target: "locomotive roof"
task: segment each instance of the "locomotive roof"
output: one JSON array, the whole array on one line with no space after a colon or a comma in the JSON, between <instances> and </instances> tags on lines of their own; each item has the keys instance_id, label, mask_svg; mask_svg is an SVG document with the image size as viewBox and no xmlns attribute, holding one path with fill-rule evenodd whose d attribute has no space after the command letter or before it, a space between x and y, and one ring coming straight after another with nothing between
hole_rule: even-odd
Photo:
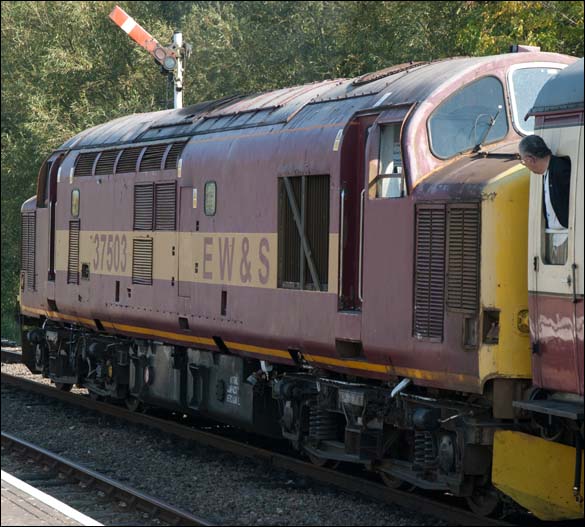
<instances>
[{"instance_id":1,"label":"locomotive roof","mask_svg":"<svg viewBox=\"0 0 585 527\"><path fill-rule=\"evenodd\" d=\"M64 143L59 149L85 149L111 147L122 144L137 143L204 134L212 134L257 127L268 127L274 129L320 126L336 123L347 123L357 111L375 107L410 104L424 100L442 85L455 79L470 80L485 70L488 65L505 57L508 64L529 61L553 60L564 56L550 53L512 53L514 54L480 57L462 57L440 60L429 63L420 62L403 64L351 79L328 80L264 93L245 96L238 95L214 101L206 101L178 110L166 110L125 116L83 131Z\"/></svg>"},{"instance_id":2,"label":"locomotive roof","mask_svg":"<svg viewBox=\"0 0 585 527\"><path fill-rule=\"evenodd\" d=\"M527 117L531 115L564 110L580 109L584 109L584 58L581 59L570 65L548 81L543 87L536 99L533 108L528 112Z\"/></svg>"}]
</instances>

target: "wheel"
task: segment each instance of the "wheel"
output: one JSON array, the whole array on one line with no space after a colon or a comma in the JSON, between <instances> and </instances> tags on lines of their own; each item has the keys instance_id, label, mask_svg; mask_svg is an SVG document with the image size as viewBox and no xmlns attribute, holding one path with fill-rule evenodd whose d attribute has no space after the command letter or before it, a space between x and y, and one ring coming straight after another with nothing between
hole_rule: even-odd
<instances>
[{"instance_id":1,"label":"wheel","mask_svg":"<svg viewBox=\"0 0 585 527\"><path fill-rule=\"evenodd\" d=\"M325 468L336 469L339 465L341 461L337 461L319 457L312 454L307 454L311 463L316 466Z\"/></svg>"},{"instance_id":2,"label":"wheel","mask_svg":"<svg viewBox=\"0 0 585 527\"><path fill-rule=\"evenodd\" d=\"M56 389L61 391L68 392L72 390L73 384L65 383L55 382L55 385Z\"/></svg>"},{"instance_id":3,"label":"wheel","mask_svg":"<svg viewBox=\"0 0 585 527\"><path fill-rule=\"evenodd\" d=\"M494 488L488 488L476 487L473 492L472 496L466 497L467 504L471 511L480 516L498 516L502 510L502 502L497 492Z\"/></svg>"},{"instance_id":4,"label":"wheel","mask_svg":"<svg viewBox=\"0 0 585 527\"><path fill-rule=\"evenodd\" d=\"M138 412L142 411L143 407L142 403L137 398L132 396L128 396L125 400L125 404L127 409L132 412Z\"/></svg>"},{"instance_id":5,"label":"wheel","mask_svg":"<svg viewBox=\"0 0 585 527\"><path fill-rule=\"evenodd\" d=\"M401 490L405 491L410 492L416 488L416 486L410 483L395 477L385 472L378 472L384 484L389 488L396 490Z\"/></svg>"}]
</instances>

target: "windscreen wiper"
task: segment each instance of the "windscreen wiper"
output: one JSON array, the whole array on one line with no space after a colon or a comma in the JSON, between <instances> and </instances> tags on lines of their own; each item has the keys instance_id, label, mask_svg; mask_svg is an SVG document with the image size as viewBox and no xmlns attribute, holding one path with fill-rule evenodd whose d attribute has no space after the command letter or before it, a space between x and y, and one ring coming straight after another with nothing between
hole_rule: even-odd
<instances>
[{"instance_id":1,"label":"windscreen wiper","mask_svg":"<svg viewBox=\"0 0 585 527\"><path fill-rule=\"evenodd\" d=\"M490 120L488 125L484 133L477 144L475 146L472 151L472 153L477 153L481 148L482 144L485 140L490 131L493 127L498 117L502 110L502 105L498 105L498 111L494 116L490 116Z\"/></svg>"}]
</instances>

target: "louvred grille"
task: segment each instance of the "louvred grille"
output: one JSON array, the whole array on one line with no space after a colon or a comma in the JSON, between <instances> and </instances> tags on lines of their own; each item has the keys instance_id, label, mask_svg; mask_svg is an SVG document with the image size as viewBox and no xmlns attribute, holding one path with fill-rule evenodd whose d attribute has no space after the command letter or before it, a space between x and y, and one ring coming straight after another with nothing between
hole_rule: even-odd
<instances>
[{"instance_id":1,"label":"louvred grille","mask_svg":"<svg viewBox=\"0 0 585 527\"><path fill-rule=\"evenodd\" d=\"M329 175L312 175L288 178L294 199L294 204L298 211L303 232L309 249L311 262L314 266L316 278L314 283L310 263L303 250L299 230L294 219L293 206L286 190L285 178L279 178L278 247L278 287L291 288L328 290L329 236Z\"/></svg>"},{"instance_id":2,"label":"louvred grille","mask_svg":"<svg viewBox=\"0 0 585 527\"><path fill-rule=\"evenodd\" d=\"M152 285L152 271L153 249L153 241L150 237L149 239L133 239L133 246L132 271L132 284L148 285Z\"/></svg>"},{"instance_id":3,"label":"louvred grille","mask_svg":"<svg viewBox=\"0 0 585 527\"><path fill-rule=\"evenodd\" d=\"M311 176L306 178L307 201L306 208L306 234L309 241L312 254L319 279L321 290L327 290L328 284L329 233L329 176ZM312 278L308 272L305 278L305 287L313 288Z\"/></svg>"},{"instance_id":4,"label":"louvred grille","mask_svg":"<svg viewBox=\"0 0 585 527\"><path fill-rule=\"evenodd\" d=\"M21 217L21 270L25 272L26 276L26 288L33 290L35 289L35 278L36 236L36 212L24 213Z\"/></svg>"},{"instance_id":5,"label":"louvred grille","mask_svg":"<svg viewBox=\"0 0 585 527\"><path fill-rule=\"evenodd\" d=\"M171 148L169 152L165 161L165 169L176 169L177 167L178 160L185 146L186 142L182 142L180 143L174 143Z\"/></svg>"},{"instance_id":6,"label":"louvred grille","mask_svg":"<svg viewBox=\"0 0 585 527\"><path fill-rule=\"evenodd\" d=\"M447 279L447 307L474 313L478 311L479 295L480 243L480 209L476 206L466 207L454 206L449 208L448 215L448 256Z\"/></svg>"},{"instance_id":7,"label":"louvred grille","mask_svg":"<svg viewBox=\"0 0 585 527\"><path fill-rule=\"evenodd\" d=\"M296 226L292 210L289 204L283 181L279 181L279 248L278 252L279 256L279 287L300 287L300 257L302 249L300 237ZM301 203L301 177L290 178L291 187L297 203Z\"/></svg>"},{"instance_id":8,"label":"louvred grille","mask_svg":"<svg viewBox=\"0 0 585 527\"><path fill-rule=\"evenodd\" d=\"M160 144L156 145L152 145L147 148L141 160L140 165L140 171L148 171L152 170L159 171L161 168L162 160L165 152L168 146L167 144Z\"/></svg>"},{"instance_id":9,"label":"louvred grille","mask_svg":"<svg viewBox=\"0 0 585 527\"><path fill-rule=\"evenodd\" d=\"M79 251L80 229L80 220L73 220L69 222L69 244L68 261L67 284L79 284Z\"/></svg>"},{"instance_id":10,"label":"louvred grille","mask_svg":"<svg viewBox=\"0 0 585 527\"><path fill-rule=\"evenodd\" d=\"M92 175L93 165L98 154L98 152L90 152L88 153L83 153L79 155L76 161L75 168L75 177L83 177Z\"/></svg>"},{"instance_id":11,"label":"louvred grille","mask_svg":"<svg viewBox=\"0 0 585 527\"><path fill-rule=\"evenodd\" d=\"M155 230L175 230L176 216L176 182L171 183L157 184L155 188L156 195L155 198L155 206L156 210L155 215Z\"/></svg>"},{"instance_id":12,"label":"louvred grille","mask_svg":"<svg viewBox=\"0 0 585 527\"><path fill-rule=\"evenodd\" d=\"M144 185L136 185L134 188L134 230L153 230L153 225L154 193L154 188L153 184L146 184Z\"/></svg>"},{"instance_id":13,"label":"louvred grille","mask_svg":"<svg viewBox=\"0 0 585 527\"><path fill-rule=\"evenodd\" d=\"M96 166L95 175L109 175L113 174L114 170L114 165L117 157L120 151L118 150L110 150L102 152L98 161Z\"/></svg>"},{"instance_id":14,"label":"louvred grille","mask_svg":"<svg viewBox=\"0 0 585 527\"><path fill-rule=\"evenodd\" d=\"M414 299L414 336L419 339L442 340L443 332L445 273L445 210L443 206L435 208L417 207L416 228L416 245Z\"/></svg>"},{"instance_id":15,"label":"louvred grille","mask_svg":"<svg viewBox=\"0 0 585 527\"><path fill-rule=\"evenodd\" d=\"M129 148L124 150L118 162L116 169L116 173L136 172L136 164L139 156L142 150L142 147L135 147L133 148Z\"/></svg>"}]
</instances>

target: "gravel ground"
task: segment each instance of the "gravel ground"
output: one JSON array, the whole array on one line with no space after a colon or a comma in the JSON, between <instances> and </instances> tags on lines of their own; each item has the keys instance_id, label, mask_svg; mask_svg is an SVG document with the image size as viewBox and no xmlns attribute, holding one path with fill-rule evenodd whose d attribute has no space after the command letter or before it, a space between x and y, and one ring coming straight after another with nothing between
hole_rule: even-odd
<instances>
[{"instance_id":1,"label":"gravel ground","mask_svg":"<svg viewBox=\"0 0 585 527\"><path fill-rule=\"evenodd\" d=\"M219 524L230 525L447 525L434 518L393 506L377 504L359 496L348 494L285 471L277 470L262 462L255 462L168 436L163 433L53 401L46 401L40 396L2 387L1 415L2 430L58 453L85 466L128 484L139 490ZM2 372L22 375L27 368L18 364L2 364Z\"/></svg>"}]
</instances>

